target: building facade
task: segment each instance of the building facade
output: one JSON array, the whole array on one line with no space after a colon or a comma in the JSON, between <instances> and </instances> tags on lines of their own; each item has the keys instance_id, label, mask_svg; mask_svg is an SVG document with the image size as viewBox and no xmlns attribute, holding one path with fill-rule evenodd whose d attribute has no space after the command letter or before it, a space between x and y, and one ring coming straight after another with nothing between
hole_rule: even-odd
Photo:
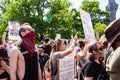
<instances>
[{"instance_id":1,"label":"building facade","mask_svg":"<svg viewBox=\"0 0 120 80\"><path fill-rule=\"evenodd\" d=\"M111 22L116 19L116 12L118 8L118 4L114 1L116 0L109 0L109 2L107 6L106 5L106 10L110 12L110 22Z\"/></svg>"}]
</instances>

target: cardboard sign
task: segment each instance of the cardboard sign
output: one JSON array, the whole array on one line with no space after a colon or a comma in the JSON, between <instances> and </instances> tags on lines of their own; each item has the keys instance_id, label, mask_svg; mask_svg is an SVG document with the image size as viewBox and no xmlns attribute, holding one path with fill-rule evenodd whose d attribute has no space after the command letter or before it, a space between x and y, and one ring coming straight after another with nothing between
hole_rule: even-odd
<instances>
[{"instance_id":1,"label":"cardboard sign","mask_svg":"<svg viewBox=\"0 0 120 80\"><path fill-rule=\"evenodd\" d=\"M80 8L81 17L84 31L85 37L87 39L91 41L95 40L95 37L93 28L91 20L90 14L85 11L81 9Z\"/></svg>"},{"instance_id":2,"label":"cardboard sign","mask_svg":"<svg viewBox=\"0 0 120 80\"><path fill-rule=\"evenodd\" d=\"M70 57L65 57L67 58L59 59L59 80L74 80L74 58Z\"/></svg>"},{"instance_id":3,"label":"cardboard sign","mask_svg":"<svg viewBox=\"0 0 120 80\"><path fill-rule=\"evenodd\" d=\"M20 26L20 24L15 22L8 22L9 29L8 38L11 40L20 40L19 32Z\"/></svg>"}]
</instances>

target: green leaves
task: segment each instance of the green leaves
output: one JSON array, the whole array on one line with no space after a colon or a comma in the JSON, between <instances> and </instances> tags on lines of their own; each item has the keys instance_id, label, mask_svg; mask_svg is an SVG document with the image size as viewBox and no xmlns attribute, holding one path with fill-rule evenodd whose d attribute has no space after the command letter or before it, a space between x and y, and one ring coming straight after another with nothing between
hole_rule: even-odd
<instances>
[{"instance_id":1,"label":"green leaves","mask_svg":"<svg viewBox=\"0 0 120 80\"><path fill-rule=\"evenodd\" d=\"M84 0L82 3L81 8L86 11L90 13L91 17L91 18L95 32L98 32L101 36L104 32L104 30L106 25L109 21L109 13L106 11L102 11L99 7L99 2L96 0L88 1L90 0Z\"/></svg>"},{"instance_id":2,"label":"green leaves","mask_svg":"<svg viewBox=\"0 0 120 80\"><path fill-rule=\"evenodd\" d=\"M71 2L70 4L69 0L4 0L0 1L0 11L1 9L0 18L0 38L5 28L8 24L8 21L16 21L20 23L21 24L25 22L26 22L30 23L35 30L36 32L37 38L40 42L41 36L48 34L47 35L54 39L57 33L61 34L62 36L62 38L71 38L71 35L75 35L77 32L79 37L84 38L84 34L82 25L81 21L80 12L75 9L70 8L71 6ZM91 15L92 20L95 31L102 31L98 33L102 34L103 32L103 28L99 28L95 26L99 26L95 24L99 23L106 23L110 20L105 16L109 17L109 13L106 11L101 11L99 8L99 2L95 0L90 1L88 0L84 0L82 3L81 8L89 12ZM104 26L102 26L100 25L102 27Z\"/></svg>"}]
</instances>

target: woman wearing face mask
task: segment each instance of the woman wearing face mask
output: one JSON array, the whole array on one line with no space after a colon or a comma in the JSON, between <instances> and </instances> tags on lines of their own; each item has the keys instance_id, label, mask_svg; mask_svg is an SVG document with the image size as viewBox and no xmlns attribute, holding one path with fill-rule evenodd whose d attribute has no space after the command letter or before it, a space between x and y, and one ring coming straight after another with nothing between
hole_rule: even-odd
<instances>
[{"instance_id":1,"label":"woman wearing face mask","mask_svg":"<svg viewBox=\"0 0 120 80\"><path fill-rule=\"evenodd\" d=\"M84 76L84 80L98 80L98 78L100 74L104 74L105 78L105 79L102 80L110 80L106 78L108 78L105 70L99 59L101 55L102 53L103 55L104 49L101 43L99 42L92 42L94 43L90 43L88 46L89 58L88 57L89 61L85 66L83 69L83 71L82 71Z\"/></svg>"},{"instance_id":2,"label":"woman wearing face mask","mask_svg":"<svg viewBox=\"0 0 120 80\"><path fill-rule=\"evenodd\" d=\"M75 36L74 39L75 42L74 41L69 47L68 49L64 42L65 41L61 39L55 40L54 44L52 48L52 50L50 56L50 60L49 60L52 66L51 65L52 69L51 67L52 71L51 69L52 76L51 74L49 78L48 75L49 74L46 74L47 73L49 72L46 71L48 69L44 68L46 69L45 72L45 75L46 79L47 80L58 80L58 66L57 68L58 65L57 60L61 58L63 58L68 55L72 53L74 50L75 45L76 47L76 43L74 43L77 41L78 37L77 39L77 36Z\"/></svg>"}]
</instances>

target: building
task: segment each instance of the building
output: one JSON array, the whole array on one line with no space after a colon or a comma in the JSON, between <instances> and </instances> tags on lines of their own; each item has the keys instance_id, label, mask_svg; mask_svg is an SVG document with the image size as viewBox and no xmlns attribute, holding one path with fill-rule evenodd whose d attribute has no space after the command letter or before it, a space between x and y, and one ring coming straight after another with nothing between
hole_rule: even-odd
<instances>
[{"instance_id":1,"label":"building","mask_svg":"<svg viewBox=\"0 0 120 80\"><path fill-rule=\"evenodd\" d=\"M114 1L116 0L109 0L109 2L107 6L106 5L106 10L110 12L110 22L111 22L116 19L116 12L118 8L118 4Z\"/></svg>"}]
</instances>

